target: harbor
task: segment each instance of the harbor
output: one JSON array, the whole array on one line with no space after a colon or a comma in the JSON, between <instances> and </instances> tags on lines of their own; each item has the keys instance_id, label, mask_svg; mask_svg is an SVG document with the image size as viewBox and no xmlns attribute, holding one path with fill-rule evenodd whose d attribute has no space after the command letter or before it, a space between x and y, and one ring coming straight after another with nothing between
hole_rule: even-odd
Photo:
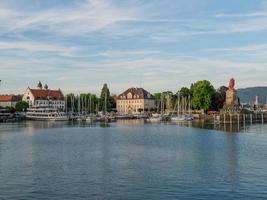
<instances>
[{"instance_id":1,"label":"harbor","mask_svg":"<svg viewBox=\"0 0 267 200\"><path fill-rule=\"evenodd\" d=\"M267 123L267 112L264 106L260 106L257 97L253 106L249 106L241 103L235 88L235 80L231 79L228 86L218 90L222 96L220 109L214 110L200 110L196 108L202 108L195 103L196 95L187 88L183 88L174 95L170 97L170 93L163 92L153 95L144 89L135 87L130 88L118 95L111 95L107 84L103 85L100 97L90 93L77 95L71 94L64 95L60 89L57 90L49 89L47 84L43 87L40 81L35 89L28 87L23 95L10 95L0 96L0 105L2 105L0 112L0 122L12 122L29 120L50 121L56 122L61 121L83 122L91 124L100 122L103 123L115 123L119 120L135 120L140 119L147 123L171 123L179 125L184 124L196 124L196 127L214 127L224 125L233 125L239 127L244 127L249 124ZM204 81L199 83L207 83ZM7 106L5 109L3 105Z\"/></svg>"}]
</instances>

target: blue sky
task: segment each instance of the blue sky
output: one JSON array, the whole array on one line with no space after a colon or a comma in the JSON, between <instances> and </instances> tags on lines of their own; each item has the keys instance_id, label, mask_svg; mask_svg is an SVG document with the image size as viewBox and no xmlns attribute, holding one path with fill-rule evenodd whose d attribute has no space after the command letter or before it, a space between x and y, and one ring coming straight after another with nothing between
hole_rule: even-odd
<instances>
[{"instance_id":1,"label":"blue sky","mask_svg":"<svg viewBox=\"0 0 267 200\"><path fill-rule=\"evenodd\" d=\"M131 86L141 86L152 92L167 90L175 91L183 86L189 86L193 81L205 79L210 80L215 87L228 84L228 80L232 77L236 78L237 87L262 86L267 86L267 0L128 0L5 0L0 0L0 78L2 82L0 89L0 93L23 93L27 86L35 87L39 80L47 84L52 88L60 88L65 92L91 92L98 93L105 81L113 93L119 93Z\"/></svg>"}]
</instances>

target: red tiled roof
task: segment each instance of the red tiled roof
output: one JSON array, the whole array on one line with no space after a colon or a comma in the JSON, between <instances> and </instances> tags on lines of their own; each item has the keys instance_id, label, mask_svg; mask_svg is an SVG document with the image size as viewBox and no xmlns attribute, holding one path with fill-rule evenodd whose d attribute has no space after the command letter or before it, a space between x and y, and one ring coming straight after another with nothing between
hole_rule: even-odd
<instances>
[{"instance_id":1,"label":"red tiled roof","mask_svg":"<svg viewBox=\"0 0 267 200\"><path fill-rule=\"evenodd\" d=\"M0 95L0 102L7 102L16 101L20 101L21 100L21 96L11 95Z\"/></svg>"},{"instance_id":2,"label":"red tiled roof","mask_svg":"<svg viewBox=\"0 0 267 200\"><path fill-rule=\"evenodd\" d=\"M64 100L64 96L62 92L60 91L62 90L58 90L42 89L30 89L31 92L36 99L40 99L45 100L49 99L60 100Z\"/></svg>"}]
</instances>

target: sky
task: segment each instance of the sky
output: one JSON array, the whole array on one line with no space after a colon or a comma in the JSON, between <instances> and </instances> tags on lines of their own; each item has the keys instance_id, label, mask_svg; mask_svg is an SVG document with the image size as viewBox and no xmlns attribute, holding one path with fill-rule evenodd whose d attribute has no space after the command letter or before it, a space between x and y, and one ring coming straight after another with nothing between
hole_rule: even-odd
<instances>
[{"instance_id":1,"label":"sky","mask_svg":"<svg viewBox=\"0 0 267 200\"><path fill-rule=\"evenodd\" d=\"M76 93L87 92L99 93L103 84L107 83L112 93L121 93L129 87L142 87L153 93L167 90L176 91L180 88L198 80L209 80L216 88L222 85L227 85L231 77L236 78L236 88L259 86L267 86L267 0L139 0L24 0L0 0L0 80L2 80L0 87L0 93L23 93L28 86L35 88L39 80L53 89L60 89L65 93L72 92Z\"/></svg>"}]
</instances>

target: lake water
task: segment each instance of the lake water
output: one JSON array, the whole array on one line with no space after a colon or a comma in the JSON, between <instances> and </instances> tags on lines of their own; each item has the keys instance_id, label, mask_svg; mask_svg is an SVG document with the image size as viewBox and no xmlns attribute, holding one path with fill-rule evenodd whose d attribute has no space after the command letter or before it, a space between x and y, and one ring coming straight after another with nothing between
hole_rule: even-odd
<instances>
[{"instance_id":1,"label":"lake water","mask_svg":"<svg viewBox=\"0 0 267 200\"><path fill-rule=\"evenodd\" d=\"M141 121L122 121L108 125L96 125L44 122L31 122L26 122L0 124L0 199L80 199L195 199L267 199L267 126L259 124L241 128L239 133L234 133L204 129L182 127L177 125L169 124L145 124Z\"/></svg>"}]
</instances>

